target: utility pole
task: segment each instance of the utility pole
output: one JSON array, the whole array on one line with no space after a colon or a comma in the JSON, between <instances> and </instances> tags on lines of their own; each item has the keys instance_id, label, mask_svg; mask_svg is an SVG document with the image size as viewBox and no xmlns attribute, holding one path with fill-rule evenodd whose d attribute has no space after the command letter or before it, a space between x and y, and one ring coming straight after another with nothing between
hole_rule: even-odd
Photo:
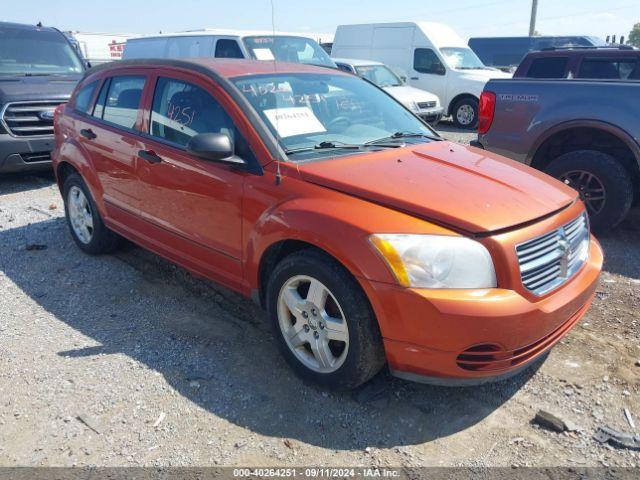
<instances>
[{"instance_id":1,"label":"utility pole","mask_svg":"<svg viewBox=\"0 0 640 480\"><path fill-rule=\"evenodd\" d=\"M530 21L529 32L529 36L534 36L536 24L538 0L532 0L531 16Z\"/></svg>"}]
</instances>

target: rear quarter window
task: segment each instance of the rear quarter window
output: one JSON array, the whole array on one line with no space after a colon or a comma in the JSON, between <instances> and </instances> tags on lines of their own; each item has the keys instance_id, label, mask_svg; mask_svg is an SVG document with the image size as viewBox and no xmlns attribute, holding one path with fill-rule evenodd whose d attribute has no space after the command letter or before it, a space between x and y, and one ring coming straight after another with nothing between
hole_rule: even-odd
<instances>
[{"instance_id":1,"label":"rear quarter window","mask_svg":"<svg viewBox=\"0 0 640 480\"><path fill-rule=\"evenodd\" d=\"M89 113L91 106L91 102L93 98L96 89L98 85L99 81L94 81L90 83L80 88L80 89L76 95L74 108L78 111L84 113Z\"/></svg>"},{"instance_id":2,"label":"rear quarter window","mask_svg":"<svg viewBox=\"0 0 640 480\"><path fill-rule=\"evenodd\" d=\"M530 78L545 78L549 79L560 78L565 78L568 61L568 57L547 57L545 58L536 58L532 60L526 76Z\"/></svg>"}]
</instances>

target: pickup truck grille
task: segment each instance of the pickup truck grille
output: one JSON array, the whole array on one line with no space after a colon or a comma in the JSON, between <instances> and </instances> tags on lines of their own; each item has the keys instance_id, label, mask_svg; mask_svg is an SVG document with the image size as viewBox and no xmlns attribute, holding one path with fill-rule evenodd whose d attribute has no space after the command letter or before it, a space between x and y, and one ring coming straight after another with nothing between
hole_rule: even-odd
<instances>
[{"instance_id":1,"label":"pickup truck grille","mask_svg":"<svg viewBox=\"0 0 640 480\"><path fill-rule=\"evenodd\" d=\"M5 107L2 114L2 123L8 132L14 136L27 137L49 135L53 135L54 132L52 115L55 108L59 105L67 102L58 100L42 101L8 103ZM50 112L52 118L47 118Z\"/></svg>"},{"instance_id":2,"label":"pickup truck grille","mask_svg":"<svg viewBox=\"0 0 640 480\"><path fill-rule=\"evenodd\" d=\"M525 288L538 296L547 293L563 284L577 272L585 262L588 255L589 241L589 227L587 215L583 213L577 218L558 229L541 236L515 246L519 263L522 282Z\"/></svg>"},{"instance_id":3,"label":"pickup truck grille","mask_svg":"<svg viewBox=\"0 0 640 480\"><path fill-rule=\"evenodd\" d=\"M429 101L425 102L418 102L417 104L420 109L434 108L436 106L436 102L434 101Z\"/></svg>"}]
</instances>

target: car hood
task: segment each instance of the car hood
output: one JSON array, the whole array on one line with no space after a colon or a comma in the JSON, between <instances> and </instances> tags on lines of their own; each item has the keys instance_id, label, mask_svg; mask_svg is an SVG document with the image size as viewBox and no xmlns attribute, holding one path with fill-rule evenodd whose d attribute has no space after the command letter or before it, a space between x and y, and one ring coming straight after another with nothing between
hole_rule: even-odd
<instances>
[{"instance_id":1,"label":"car hood","mask_svg":"<svg viewBox=\"0 0 640 480\"><path fill-rule=\"evenodd\" d=\"M304 180L392 208L460 230L472 233L484 233L507 229L543 217L566 207L576 200L577 192L549 176L524 165L486 151L445 141L434 142L381 151L301 164L299 170Z\"/></svg>"},{"instance_id":2,"label":"car hood","mask_svg":"<svg viewBox=\"0 0 640 480\"><path fill-rule=\"evenodd\" d=\"M402 103L406 103L412 101L419 102L438 101L438 97L433 93L413 87L404 85L405 86L396 86L384 87L385 92L386 91L395 98Z\"/></svg>"},{"instance_id":3,"label":"car hood","mask_svg":"<svg viewBox=\"0 0 640 480\"><path fill-rule=\"evenodd\" d=\"M80 79L82 75L75 75L71 76L35 76L31 77L19 76L0 76L0 105L8 102L25 101L50 100L65 100L69 98L75 86Z\"/></svg>"}]
</instances>

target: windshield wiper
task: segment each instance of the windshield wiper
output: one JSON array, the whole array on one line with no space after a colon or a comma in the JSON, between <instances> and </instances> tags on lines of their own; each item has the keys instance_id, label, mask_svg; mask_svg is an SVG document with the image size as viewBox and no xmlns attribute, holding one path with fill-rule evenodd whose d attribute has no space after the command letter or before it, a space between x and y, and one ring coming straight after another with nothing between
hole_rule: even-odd
<instances>
[{"instance_id":1,"label":"windshield wiper","mask_svg":"<svg viewBox=\"0 0 640 480\"><path fill-rule=\"evenodd\" d=\"M323 141L313 146L296 148L292 149L285 150L286 155L293 154L303 152L316 150L333 149L347 149L358 150L362 149L363 145L355 144L349 144L344 142L336 141Z\"/></svg>"},{"instance_id":2,"label":"windshield wiper","mask_svg":"<svg viewBox=\"0 0 640 480\"><path fill-rule=\"evenodd\" d=\"M440 138L423 133L413 132L396 132L389 136L370 141L365 143L364 145L376 145L382 143L396 140L406 138L427 138L431 140L438 141L442 139Z\"/></svg>"}]
</instances>

